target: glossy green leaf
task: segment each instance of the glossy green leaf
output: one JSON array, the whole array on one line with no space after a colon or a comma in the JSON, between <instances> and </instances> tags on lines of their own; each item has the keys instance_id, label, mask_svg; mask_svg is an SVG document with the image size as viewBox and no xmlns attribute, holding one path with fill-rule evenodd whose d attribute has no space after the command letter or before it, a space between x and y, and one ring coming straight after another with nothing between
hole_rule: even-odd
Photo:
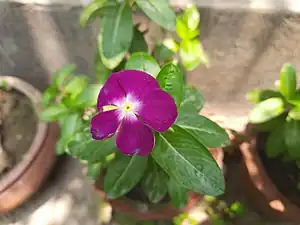
<instances>
[{"instance_id":1,"label":"glossy green leaf","mask_svg":"<svg viewBox=\"0 0 300 225\"><path fill-rule=\"evenodd\" d=\"M139 31L138 26L135 26L134 29L134 34L133 38L129 52L131 53L140 52L148 52L148 46L145 39L144 34L143 32Z\"/></svg>"},{"instance_id":2,"label":"glossy green leaf","mask_svg":"<svg viewBox=\"0 0 300 225\"><path fill-rule=\"evenodd\" d=\"M167 185L168 189L168 193L171 199L172 204L177 208L182 209L186 204L188 200L189 195L188 194L189 190L186 188L180 186L175 180L171 179L170 178Z\"/></svg>"},{"instance_id":3,"label":"glossy green leaf","mask_svg":"<svg viewBox=\"0 0 300 225\"><path fill-rule=\"evenodd\" d=\"M100 34L98 40L98 45L102 61L106 67L112 70L113 69L118 66L130 48L133 36L133 24L132 13L131 9L127 3L124 2L114 7L107 8L102 21Z\"/></svg>"},{"instance_id":4,"label":"glossy green leaf","mask_svg":"<svg viewBox=\"0 0 300 225\"><path fill-rule=\"evenodd\" d=\"M109 164L106 173L104 180L104 190L107 195L109 199L115 199L129 192L132 188L138 184L142 177L146 168L148 158L135 155L133 156L126 156L121 154L117 155L116 159Z\"/></svg>"},{"instance_id":5,"label":"glossy green leaf","mask_svg":"<svg viewBox=\"0 0 300 225\"><path fill-rule=\"evenodd\" d=\"M97 51L95 58L95 75L97 80L100 84L104 84L106 82L110 75L112 71L105 66L102 61L101 58L99 51Z\"/></svg>"},{"instance_id":6,"label":"glossy green leaf","mask_svg":"<svg viewBox=\"0 0 300 225\"><path fill-rule=\"evenodd\" d=\"M167 63L161 70L157 76L157 81L158 81L161 88L165 91L169 93L174 99L177 106L178 107L179 107L184 97L184 83L183 74L180 70L178 66L172 63Z\"/></svg>"},{"instance_id":7,"label":"glossy green leaf","mask_svg":"<svg viewBox=\"0 0 300 225\"><path fill-rule=\"evenodd\" d=\"M286 122L284 130L284 137L285 143L287 147L289 155L294 159L300 159L300 121L296 120L291 120Z\"/></svg>"},{"instance_id":8,"label":"glossy green leaf","mask_svg":"<svg viewBox=\"0 0 300 225\"><path fill-rule=\"evenodd\" d=\"M57 104L48 107L41 112L39 116L39 119L43 121L49 122L59 120L60 117L67 114L69 111L69 110L65 105L61 104Z\"/></svg>"},{"instance_id":9,"label":"glossy green leaf","mask_svg":"<svg viewBox=\"0 0 300 225\"><path fill-rule=\"evenodd\" d=\"M89 80L87 76L83 75L77 75L79 76L75 76L69 81L68 82L64 88L65 93L66 93L70 94L73 99L77 97L80 94L87 88L88 82Z\"/></svg>"},{"instance_id":10,"label":"glossy green leaf","mask_svg":"<svg viewBox=\"0 0 300 225\"><path fill-rule=\"evenodd\" d=\"M158 203L166 196L167 192L167 186L166 182L168 181L168 177L166 173L154 162L150 163L149 163L148 167L144 176L144 178L141 183L143 190L147 196L150 202L156 204Z\"/></svg>"},{"instance_id":11,"label":"glossy green leaf","mask_svg":"<svg viewBox=\"0 0 300 225\"><path fill-rule=\"evenodd\" d=\"M271 158L276 157L282 154L286 151L286 147L284 139L284 128L282 127L280 127L272 131L267 140L266 147L266 152L267 156Z\"/></svg>"},{"instance_id":12,"label":"glossy green leaf","mask_svg":"<svg viewBox=\"0 0 300 225\"><path fill-rule=\"evenodd\" d=\"M300 107L295 107L291 109L288 114L289 117L295 120L300 120Z\"/></svg>"},{"instance_id":13,"label":"glossy green leaf","mask_svg":"<svg viewBox=\"0 0 300 225\"><path fill-rule=\"evenodd\" d=\"M156 146L152 153L152 155L156 162L169 174L170 178L175 180L180 185L195 192L215 196L220 195L224 193L225 185L223 174L221 170L206 147L203 145L188 132L179 126L173 125L173 131L169 131L158 135L156 135Z\"/></svg>"},{"instance_id":14,"label":"glossy green leaf","mask_svg":"<svg viewBox=\"0 0 300 225\"><path fill-rule=\"evenodd\" d=\"M185 40L181 42L179 54L183 64L185 68L189 71L191 71L198 67L201 63L207 65L209 61L208 62L208 57L203 48L202 45L199 40L195 39L191 40Z\"/></svg>"},{"instance_id":15,"label":"glossy green leaf","mask_svg":"<svg viewBox=\"0 0 300 225\"><path fill-rule=\"evenodd\" d=\"M295 93L296 89L296 84L297 86L296 79L296 72L292 65L288 64L284 64L281 70L280 75L280 91L287 99L291 99Z\"/></svg>"},{"instance_id":16,"label":"glossy green leaf","mask_svg":"<svg viewBox=\"0 0 300 225\"><path fill-rule=\"evenodd\" d=\"M58 89L62 88L62 87L64 83L71 74L76 70L76 66L75 64L71 64L63 67L56 72L53 76L53 81L54 87L58 88Z\"/></svg>"},{"instance_id":17,"label":"glossy green leaf","mask_svg":"<svg viewBox=\"0 0 300 225\"><path fill-rule=\"evenodd\" d=\"M179 117L177 122L175 123L178 125L182 128L189 132L192 135L204 145L207 147L216 147L225 146L231 143L228 135L226 131L224 129L214 122L203 116L199 115L190 115L186 114Z\"/></svg>"},{"instance_id":18,"label":"glossy green leaf","mask_svg":"<svg viewBox=\"0 0 300 225\"><path fill-rule=\"evenodd\" d=\"M255 124L258 123L263 123L269 120L278 116L284 112L284 103L281 98L270 98L257 104L254 107L250 112L249 115L249 120L250 122Z\"/></svg>"},{"instance_id":19,"label":"glossy green leaf","mask_svg":"<svg viewBox=\"0 0 300 225\"><path fill-rule=\"evenodd\" d=\"M96 84L89 84L86 89L75 99L76 105L78 107L79 107L83 108L96 106L99 93L101 89L102 85Z\"/></svg>"},{"instance_id":20,"label":"glossy green leaf","mask_svg":"<svg viewBox=\"0 0 300 225\"><path fill-rule=\"evenodd\" d=\"M129 59L128 60L125 66L125 69L129 69L138 70L146 72L154 77L156 77L160 70L160 68L157 62L153 57L146 53L142 52L136 52L138 53L133 53Z\"/></svg>"},{"instance_id":21,"label":"glossy green leaf","mask_svg":"<svg viewBox=\"0 0 300 225\"><path fill-rule=\"evenodd\" d=\"M266 100L270 98L276 97L284 99L282 98L284 98L282 94L280 92L271 90L255 90L248 92L246 98L247 96L247 100L252 102L254 103L258 103L262 101Z\"/></svg>"},{"instance_id":22,"label":"glossy green leaf","mask_svg":"<svg viewBox=\"0 0 300 225\"><path fill-rule=\"evenodd\" d=\"M113 138L106 139L101 141L92 139L90 131L90 127L86 128L81 132L78 132L74 137L74 138L68 145L68 153L73 156L81 160L87 161L90 163L97 163L102 161L108 155L114 152L115 148L115 143Z\"/></svg>"},{"instance_id":23,"label":"glossy green leaf","mask_svg":"<svg viewBox=\"0 0 300 225\"><path fill-rule=\"evenodd\" d=\"M97 179L101 172L102 167L102 163L99 163L91 164L90 163L88 164L87 175L90 179L95 180Z\"/></svg>"},{"instance_id":24,"label":"glossy green leaf","mask_svg":"<svg viewBox=\"0 0 300 225\"><path fill-rule=\"evenodd\" d=\"M168 0L135 0L136 3L141 10L152 20L164 28L168 30L175 30L176 22L176 16L175 14L169 5L169 4Z\"/></svg>"},{"instance_id":25,"label":"glossy green leaf","mask_svg":"<svg viewBox=\"0 0 300 225\"><path fill-rule=\"evenodd\" d=\"M104 7L106 7L109 5L115 5L117 4L109 0L94 0L85 7L80 17L80 24L83 28L84 27L90 22L98 16L103 13L101 13Z\"/></svg>"},{"instance_id":26,"label":"glossy green leaf","mask_svg":"<svg viewBox=\"0 0 300 225\"><path fill-rule=\"evenodd\" d=\"M183 115L189 114L190 115L194 114L198 114L204 105L204 100L203 95L195 88L186 86L185 89L184 99L182 103L181 104L179 111L179 118Z\"/></svg>"},{"instance_id":27,"label":"glossy green leaf","mask_svg":"<svg viewBox=\"0 0 300 225\"><path fill-rule=\"evenodd\" d=\"M44 107L48 107L56 98L58 94L58 90L57 89L52 87L48 87L43 93L42 100L42 106Z\"/></svg>"},{"instance_id":28,"label":"glossy green leaf","mask_svg":"<svg viewBox=\"0 0 300 225\"><path fill-rule=\"evenodd\" d=\"M189 30L194 30L198 29L198 28L200 21L200 14L196 6L191 4L188 4L184 11L183 19Z\"/></svg>"}]
</instances>

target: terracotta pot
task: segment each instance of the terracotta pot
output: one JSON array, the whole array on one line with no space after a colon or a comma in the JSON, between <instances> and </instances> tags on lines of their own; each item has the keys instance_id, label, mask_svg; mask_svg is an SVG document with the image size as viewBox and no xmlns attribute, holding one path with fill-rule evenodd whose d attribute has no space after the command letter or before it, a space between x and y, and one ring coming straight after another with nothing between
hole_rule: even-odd
<instances>
[{"instance_id":1,"label":"terracotta pot","mask_svg":"<svg viewBox=\"0 0 300 225\"><path fill-rule=\"evenodd\" d=\"M121 199L110 200L107 198L103 190L94 185L95 191L103 198L110 203L112 207L116 212L120 212L133 217L140 221L149 220L167 220L171 219L175 216L182 212L187 211L191 209L202 199L202 195L191 192L189 194L189 198L188 202L184 208L184 209L180 210L173 207L171 203L161 204L152 204L150 205L139 203L125 197L119 198ZM222 148L215 148L211 149L211 153L217 162L220 168L223 168L223 160L224 154ZM99 183L103 185L103 176L102 176Z\"/></svg>"},{"instance_id":2,"label":"terracotta pot","mask_svg":"<svg viewBox=\"0 0 300 225\"><path fill-rule=\"evenodd\" d=\"M4 214L7 213L21 204L33 194L36 192L43 182L54 164L56 158L54 150L58 135L58 128L56 124L49 124L38 122L36 134L31 146L28 150L22 161L19 163L0 180L0 214ZM41 93L36 89L27 83L15 77L7 76L0 76L0 82L3 81L7 82L12 88L22 93L30 99L38 115L40 111L39 105L41 100Z\"/></svg>"},{"instance_id":3,"label":"terracotta pot","mask_svg":"<svg viewBox=\"0 0 300 225\"><path fill-rule=\"evenodd\" d=\"M246 133L247 140L240 145L240 149L243 157L243 162L241 165L241 179L243 182L242 186L245 190L249 200L257 209L259 212L267 218L273 220L280 220L294 224L300 224L300 208L291 202L278 190L276 186L270 178L267 173L259 155L257 149L256 132L254 128L248 126Z\"/></svg>"}]
</instances>

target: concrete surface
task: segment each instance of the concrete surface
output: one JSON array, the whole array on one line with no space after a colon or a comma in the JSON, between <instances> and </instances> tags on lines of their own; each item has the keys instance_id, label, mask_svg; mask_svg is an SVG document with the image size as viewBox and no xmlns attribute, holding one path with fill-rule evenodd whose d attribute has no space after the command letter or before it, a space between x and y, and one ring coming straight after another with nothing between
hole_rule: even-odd
<instances>
[{"instance_id":1,"label":"concrete surface","mask_svg":"<svg viewBox=\"0 0 300 225\"><path fill-rule=\"evenodd\" d=\"M15 211L6 216L0 217L0 225L94 225L98 224L99 218L99 210L101 201L92 189L92 186L82 172L82 166L74 159L64 157L59 159L55 168L50 177L38 193L31 199Z\"/></svg>"},{"instance_id":2,"label":"concrete surface","mask_svg":"<svg viewBox=\"0 0 300 225\"><path fill-rule=\"evenodd\" d=\"M240 9L266 11L287 11L300 13L300 2L297 0L170 0L172 5L182 7L189 3L193 3L201 7L219 9ZM14 2L26 4L49 5L57 5L62 6L60 5L71 6L80 6L85 4L91 0L0 0L0 2Z\"/></svg>"}]
</instances>

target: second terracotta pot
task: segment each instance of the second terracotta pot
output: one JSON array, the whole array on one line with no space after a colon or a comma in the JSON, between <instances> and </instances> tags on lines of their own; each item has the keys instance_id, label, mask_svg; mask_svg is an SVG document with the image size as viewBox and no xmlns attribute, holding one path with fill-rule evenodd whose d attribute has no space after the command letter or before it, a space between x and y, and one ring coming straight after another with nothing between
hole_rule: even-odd
<instances>
[{"instance_id":1,"label":"second terracotta pot","mask_svg":"<svg viewBox=\"0 0 300 225\"><path fill-rule=\"evenodd\" d=\"M103 198L107 200L115 211L120 212L133 217L140 221L149 220L169 220L176 216L181 212L188 211L194 207L195 207L198 202L202 199L202 195L191 192L189 194L189 198L188 202L184 208L180 210L174 207L171 203L161 204L153 204L149 205L140 203L127 198L123 197L119 199L111 200L107 198L103 190L98 188L94 185L95 191ZM222 148L215 148L210 150L214 158L217 162L220 168L223 169L223 162L224 154ZM103 182L103 177L100 178L101 182Z\"/></svg>"},{"instance_id":2,"label":"second terracotta pot","mask_svg":"<svg viewBox=\"0 0 300 225\"><path fill-rule=\"evenodd\" d=\"M289 201L278 189L267 173L267 172L258 153L257 148L257 140L256 131L254 127L248 126L247 130L244 134L249 138L239 146L242 154L243 160L241 164L241 179L243 182L242 186L246 192L247 196L249 200L257 209L265 217L272 220L279 220L299 225L300 223L300 208L296 205Z\"/></svg>"}]
</instances>

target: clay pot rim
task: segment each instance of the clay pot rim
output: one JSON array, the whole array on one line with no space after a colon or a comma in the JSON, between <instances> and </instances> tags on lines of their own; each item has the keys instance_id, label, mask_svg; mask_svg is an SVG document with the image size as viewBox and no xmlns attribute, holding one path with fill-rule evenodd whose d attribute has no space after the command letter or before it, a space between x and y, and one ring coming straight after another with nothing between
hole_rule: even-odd
<instances>
[{"instance_id":1,"label":"clay pot rim","mask_svg":"<svg viewBox=\"0 0 300 225\"><path fill-rule=\"evenodd\" d=\"M38 120L36 130L36 134L30 147L28 151L24 156L21 162L20 162L11 170L0 180L0 193L3 193L5 191L18 180L21 175L25 172L35 159L38 155L41 147L46 137L48 128L48 124ZM39 114L41 111L40 104L42 96L41 92L28 83L16 77L10 76L6 76L0 75L0 82L3 81L7 82L9 86L18 91L24 94L31 101L36 114Z\"/></svg>"},{"instance_id":2,"label":"clay pot rim","mask_svg":"<svg viewBox=\"0 0 300 225\"><path fill-rule=\"evenodd\" d=\"M290 214L296 214L296 215L300 213L300 207L299 207L290 201L279 191L277 187L267 173L262 161L260 157L257 152L256 147L257 146L256 137L257 132L252 124L248 124L246 130L245 128L245 133L247 137L247 141L241 142L240 148L244 161L245 166L247 169L249 177L254 186L266 199L269 203L269 205L274 211L282 212L282 208Z\"/></svg>"}]
</instances>

